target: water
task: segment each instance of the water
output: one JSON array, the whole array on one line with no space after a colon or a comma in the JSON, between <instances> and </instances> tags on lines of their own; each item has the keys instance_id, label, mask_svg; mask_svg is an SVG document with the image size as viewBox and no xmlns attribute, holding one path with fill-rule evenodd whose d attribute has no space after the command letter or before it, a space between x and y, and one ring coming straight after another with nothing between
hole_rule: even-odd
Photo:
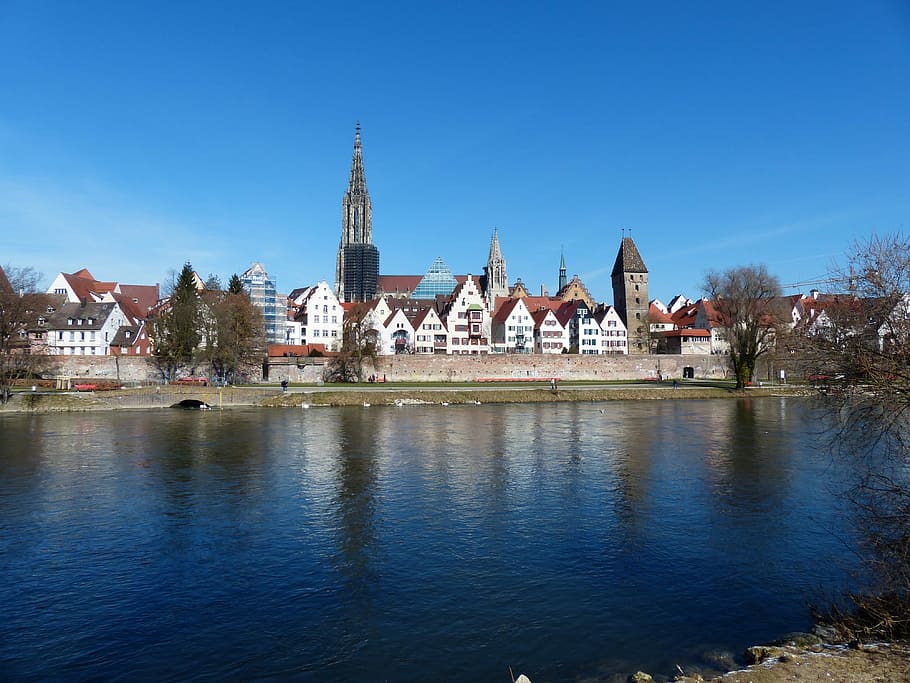
<instances>
[{"instance_id":1,"label":"water","mask_svg":"<svg viewBox=\"0 0 910 683\"><path fill-rule=\"evenodd\" d=\"M717 655L809 627L806 603L820 591L845 587L854 566L838 500L829 493L837 474L820 445L810 406L797 400L732 400L290 410L160 411L1 417L0 432L0 680L270 680L509 681L509 667L540 681L611 680L639 669L669 677L678 665L704 669Z\"/></svg>"}]
</instances>

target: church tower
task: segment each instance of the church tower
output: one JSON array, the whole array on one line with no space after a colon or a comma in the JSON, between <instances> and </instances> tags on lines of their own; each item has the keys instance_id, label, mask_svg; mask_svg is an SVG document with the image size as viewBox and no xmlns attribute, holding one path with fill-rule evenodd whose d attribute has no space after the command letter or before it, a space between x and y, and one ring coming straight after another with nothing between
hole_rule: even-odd
<instances>
[{"instance_id":1,"label":"church tower","mask_svg":"<svg viewBox=\"0 0 910 683\"><path fill-rule=\"evenodd\" d=\"M506 262L502 255L498 235L498 230L494 228L491 240L488 262L484 270L484 293L487 297L489 308L494 309L496 297L508 297L509 289L506 267Z\"/></svg>"},{"instance_id":2,"label":"church tower","mask_svg":"<svg viewBox=\"0 0 910 683\"><path fill-rule=\"evenodd\" d=\"M561 258L559 270L559 283L557 291L561 291L565 289L567 285L567 273L564 256L564 252L561 249Z\"/></svg>"},{"instance_id":3,"label":"church tower","mask_svg":"<svg viewBox=\"0 0 910 683\"><path fill-rule=\"evenodd\" d=\"M339 301L346 302L372 300L376 294L379 265L379 252L372 242L372 216L371 201L366 185L361 145L360 126L359 121L356 126L354 148L348 189L343 198L342 229L341 239L336 261L335 291Z\"/></svg>"},{"instance_id":4,"label":"church tower","mask_svg":"<svg viewBox=\"0 0 910 683\"><path fill-rule=\"evenodd\" d=\"M611 275L615 307L628 330L628 350L630 354L645 354L649 352L649 336L647 315L649 310L648 289L648 271L632 237L623 235L619 251Z\"/></svg>"}]
</instances>

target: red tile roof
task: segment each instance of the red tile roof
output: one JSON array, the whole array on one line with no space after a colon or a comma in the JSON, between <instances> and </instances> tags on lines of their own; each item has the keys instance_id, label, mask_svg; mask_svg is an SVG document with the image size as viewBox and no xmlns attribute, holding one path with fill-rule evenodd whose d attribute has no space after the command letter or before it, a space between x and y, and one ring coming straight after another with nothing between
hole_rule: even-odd
<instances>
[{"instance_id":1,"label":"red tile roof","mask_svg":"<svg viewBox=\"0 0 910 683\"><path fill-rule=\"evenodd\" d=\"M515 308L522 299L518 298L509 298L504 300L501 304L498 304L497 309L493 318L493 321L499 323L505 323Z\"/></svg>"}]
</instances>

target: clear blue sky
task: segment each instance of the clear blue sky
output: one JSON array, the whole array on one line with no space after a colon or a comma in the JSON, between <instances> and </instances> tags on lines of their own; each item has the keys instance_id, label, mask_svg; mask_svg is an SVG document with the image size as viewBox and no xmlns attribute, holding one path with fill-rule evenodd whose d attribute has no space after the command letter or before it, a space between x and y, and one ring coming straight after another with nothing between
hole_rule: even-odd
<instances>
[{"instance_id":1,"label":"clear blue sky","mask_svg":"<svg viewBox=\"0 0 910 683\"><path fill-rule=\"evenodd\" d=\"M786 284L814 280L858 237L910 228L910 3L905 0L786 2L399 3L389 2L123 2L0 0L0 262L36 266L46 277L87 267L99 278L141 283L159 282L189 259L200 274L231 275L260 260L284 292L325 278L332 283L356 120L361 120L367 181L373 204L374 238L385 274L423 273L438 254L457 273L482 273L493 226L498 226L510 280L555 291L562 246L570 275L580 274L597 300L613 301L609 276L624 226L632 232L650 272L650 295L665 300L680 292L696 298L707 269L762 262Z\"/></svg>"}]
</instances>

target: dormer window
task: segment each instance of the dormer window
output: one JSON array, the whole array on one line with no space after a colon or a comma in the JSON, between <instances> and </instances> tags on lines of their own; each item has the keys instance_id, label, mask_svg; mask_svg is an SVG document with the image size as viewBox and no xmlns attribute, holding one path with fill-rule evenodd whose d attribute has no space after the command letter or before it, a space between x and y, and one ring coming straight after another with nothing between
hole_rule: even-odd
<instances>
[{"instance_id":1,"label":"dormer window","mask_svg":"<svg viewBox=\"0 0 910 683\"><path fill-rule=\"evenodd\" d=\"M37 322L39 326L43 326L46 325L46 319L43 317L39 317L37 321Z\"/></svg>"},{"instance_id":2,"label":"dormer window","mask_svg":"<svg viewBox=\"0 0 910 683\"><path fill-rule=\"evenodd\" d=\"M74 324L74 319L70 318L67 319L67 324L71 326L72 325Z\"/></svg>"}]
</instances>

